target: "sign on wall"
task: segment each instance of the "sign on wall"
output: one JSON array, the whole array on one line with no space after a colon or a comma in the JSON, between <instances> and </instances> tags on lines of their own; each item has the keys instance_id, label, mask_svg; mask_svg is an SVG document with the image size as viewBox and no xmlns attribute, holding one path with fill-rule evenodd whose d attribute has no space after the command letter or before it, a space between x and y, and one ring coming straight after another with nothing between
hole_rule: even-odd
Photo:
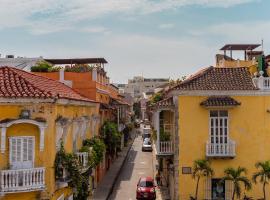
<instances>
[{"instance_id":1,"label":"sign on wall","mask_svg":"<svg viewBox=\"0 0 270 200\"><path fill-rule=\"evenodd\" d=\"M192 172L192 168L190 167L182 167L182 174L191 174Z\"/></svg>"}]
</instances>

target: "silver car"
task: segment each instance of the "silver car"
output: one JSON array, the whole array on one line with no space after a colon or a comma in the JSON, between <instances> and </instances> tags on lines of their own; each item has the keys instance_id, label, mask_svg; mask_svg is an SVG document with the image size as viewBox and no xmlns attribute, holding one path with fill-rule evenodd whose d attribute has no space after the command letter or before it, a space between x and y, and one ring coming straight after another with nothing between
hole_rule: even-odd
<instances>
[{"instance_id":1,"label":"silver car","mask_svg":"<svg viewBox=\"0 0 270 200\"><path fill-rule=\"evenodd\" d=\"M149 138L145 138L142 145L142 151L152 151L152 144L150 139Z\"/></svg>"}]
</instances>

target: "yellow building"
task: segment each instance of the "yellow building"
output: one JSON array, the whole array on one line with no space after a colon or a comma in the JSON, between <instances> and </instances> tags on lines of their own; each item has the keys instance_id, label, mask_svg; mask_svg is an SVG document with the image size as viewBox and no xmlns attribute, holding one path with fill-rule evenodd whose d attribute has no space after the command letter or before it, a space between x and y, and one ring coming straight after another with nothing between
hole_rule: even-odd
<instances>
[{"instance_id":1,"label":"yellow building","mask_svg":"<svg viewBox=\"0 0 270 200\"><path fill-rule=\"evenodd\" d=\"M227 200L232 199L233 186L231 182L227 181L219 186L220 180L224 176L224 169L230 167L237 168L238 166L245 167L248 172L246 176L251 180L253 175L256 171L255 162L270 160L270 154L268 141L270 140L270 89L269 78L261 76L257 77L252 77L248 68L242 67L230 68L214 67L210 67L200 71L170 90L167 96L171 98L178 98L174 106L176 124L178 133L178 144L179 154L178 156L179 172L175 167L174 172L177 177L178 190L176 196L172 199L177 199L186 200L195 195L196 182L191 175L194 160L201 159L208 159L215 174L211 177L201 179L199 187L198 199L225 199ZM244 193L256 199L263 197L262 187L261 183L253 184L251 191L245 191L242 185L242 198ZM269 193L269 185L266 188L267 197L270 198Z\"/></svg>"},{"instance_id":2,"label":"yellow building","mask_svg":"<svg viewBox=\"0 0 270 200\"><path fill-rule=\"evenodd\" d=\"M66 151L76 153L82 166L86 165L88 154L79 151L82 145L83 139L89 138L97 132L98 123L98 104L80 95L62 83L17 69L8 67L0 67L0 122L1 136L0 149L1 153L0 158L0 189L1 199L20 199L24 200L43 199L51 199L56 200L73 199L72 190L68 185L68 181L61 180L56 180L54 168L55 157L62 141Z\"/></svg>"}]
</instances>

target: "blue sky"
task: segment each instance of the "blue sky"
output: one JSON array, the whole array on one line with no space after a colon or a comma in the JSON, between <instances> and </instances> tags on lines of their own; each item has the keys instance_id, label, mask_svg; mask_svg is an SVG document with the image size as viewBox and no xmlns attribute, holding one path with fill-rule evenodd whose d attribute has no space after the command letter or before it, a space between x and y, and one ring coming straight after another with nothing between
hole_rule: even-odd
<instances>
[{"instance_id":1,"label":"blue sky","mask_svg":"<svg viewBox=\"0 0 270 200\"><path fill-rule=\"evenodd\" d=\"M264 0L78 0L74 1L70 0L0 0L0 51L1 55L12 54L19 56L33 57L42 56L46 58L87 57L105 57L109 63L106 67L113 82L125 82L134 75L143 75L147 77L168 77L175 78L192 73L201 68L214 64L215 53L219 53L218 49L226 43L259 43L264 39L264 50L268 53L270 42L268 38L270 31L270 0Z\"/></svg>"}]
</instances>

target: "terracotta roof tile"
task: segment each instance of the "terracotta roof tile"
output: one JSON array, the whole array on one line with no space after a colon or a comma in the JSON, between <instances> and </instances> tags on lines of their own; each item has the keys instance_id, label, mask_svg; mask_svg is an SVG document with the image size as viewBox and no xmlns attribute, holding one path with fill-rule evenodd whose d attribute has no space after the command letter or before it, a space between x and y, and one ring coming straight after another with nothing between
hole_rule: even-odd
<instances>
[{"instance_id":1,"label":"terracotta roof tile","mask_svg":"<svg viewBox=\"0 0 270 200\"><path fill-rule=\"evenodd\" d=\"M240 103L231 97L227 96L212 96L208 98L199 104L202 106L207 107L220 107L233 106L237 106L242 104Z\"/></svg>"},{"instance_id":2,"label":"terracotta roof tile","mask_svg":"<svg viewBox=\"0 0 270 200\"><path fill-rule=\"evenodd\" d=\"M91 100L82 96L73 90L69 87L57 81L41 76L24 71L16 68L10 67L0 67L0 97L13 98L40 98L44 99L48 98L59 99L59 98L84 101L95 102Z\"/></svg>"},{"instance_id":3,"label":"terracotta roof tile","mask_svg":"<svg viewBox=\"0 0 270 200\"><path fill-rule=\"evenodd\" d=\"M170 89L171 90L227 90L257 90L252 81L252 78L249 72L247 67L228 68L208 67L208 68L201 70L176 86Z\"/></svg>"}]
</instances>

